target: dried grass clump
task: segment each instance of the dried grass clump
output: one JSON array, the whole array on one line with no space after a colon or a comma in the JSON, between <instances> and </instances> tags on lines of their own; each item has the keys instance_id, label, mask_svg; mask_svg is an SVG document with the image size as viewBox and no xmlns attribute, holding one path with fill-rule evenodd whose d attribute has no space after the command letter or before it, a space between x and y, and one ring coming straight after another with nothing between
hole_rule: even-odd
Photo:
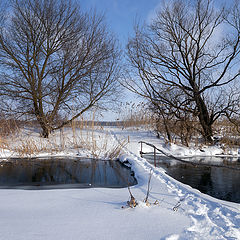
<instances>
[{"instance_id":1,"label":"dried grass clump","mask_svg":"<svg viewBox=\"0 0 240 240\"><path fill-rule=\"evenodd\" d=\"M31 157L31 156L36 154L40 152L42 150L39 147L39 146L35 141L31 139L27 139L27 140L22 141L18 144L17 145L17 146L12 149L13 151L17 152L20 157L22 157L26 156Z\"/></svg>"},{"instance_id":2,"label":"dried grass clump","mask_svg":"<svg viewBox=\"0 0 240 240\"><path fill-rule=\"evenodd\" d=\"M1 137L5 137L13 134L19 131L19 122L14 119L6 119L2 118L1 120L0 118L0 135Z\"/></svg>"},{"instance_id":3,"label":"dried grass clump","mask_svg":"<svg viewBox=\"0 0 240 240\"><path fill-rule=\"evenodd\" d=\"M114 144L110 135L108 132L103 131L103 126L95 125L94 116L93 114L93 118L90 122L89 120L85 121L83 118L77 121L73 121L70 125L57 131L52 133L48 139L40 138L39 137L36 132L36 126L34 131L30 128L25 128L23 131L19 130L17 134L12 134L4 137L0 135L0 148L8 150L17 153L21 157L30 157L35 156L41 153L52 154L69 150L82 150L90 156L97 159L97 158L114 159L118 158L122 151L123 147L127 144L127 140ZM10 130L10 124L9 127Z\"/></svg>"},{"instance_id":4,"label":"dried grass clump","mask_svg":"<svg viewBox=\"0 0 240 240\"><path fill-rule=\"evenodd\" d=\"M159 201L157 200L156 199L154 203L150 203L148 199L149 199L149 195L151 190L150 184L151 186L151 181L153 173L153 171L151 168L149 175L149 177L147 187L146 195L144 200L143 201L139 201L139 203L137 200L133 195L129 186L128 185L129 196L130 194L130 199L131 200L127 201L127 205L126 206L122 206L122 208L134 208L138 206L139 205L144 205L148 207L152 206L153 205L159 205Z\"/></svg>"},{"instance_id":5,"label":"dried grass clump","mask_svg":"<svg viewBox=\"0 0 240 240\"><path fill-rule=\"evenodd\" d=\"M9 147L9 145L5 138L4 138L0 136L0 148L3 149L8 149Z\"/></svg>"},{"instance_id":6,"label":"dried grass clump","mask_svg":"<svg viewBox=\"0 0 240 240\"><path fill-rule=\"evenodd\" d=\"M142 102L138 103L128 102L124 104L122 104L122 105L119 112L119 117L117 118L121 121L119 121L118 126L122 128L122 129L131 127L137 129L142 127L151 129L155 124L155 120L152 116L152 114L149 110L146 104Z\"/></svg>"},{"instance_id":7,"label":"dried grass clump","mask_svg":"<svg viewBox=\"0 0 240 240\"><path fill-rule=\"evenodd\" d=\"M19 139L16 145L8 147L8 149L16 153L21 157L32 157L37 155L37 154L45 152L50 154L58 152L59 150L56 145L53 144L48 141L38 141L34 139L30 138L26 139Z\"/></svg>"},{"instance_id":8,"label":"dried grass clump","mask_svg":"<svg viewBox=\"0 0 240 240\"><path fill-rule=\"evenodd\" d=\"M71 145L73 148L78 149L84 149L88 151L94 159L95 158L99 158L114 159L118 158L121 153L122 149L126 146L127 142L127 140L125 140L121 142L114 145L112 144L111 139L108 132L103 132L103 128L100 126L96 126L94 120L86 122L84 122L84 121L72 123L72 134L73 132L72 139L68 139L68 145Z\"/></svg>"},{"instance_id":9,"label":"dried grass clump","mask_svg":"<svg viewBox=\"0 0 240 240\"><path fill-rule=\"evenodd\" d=\"M19 130L19 122L13 119L9 119L1 118L0 121L0 149L9 149L10 147L9 138L10 138L16 134Z\"/></svg>"},{"instance_id":10,"label":"dried grass clump","mask_svg":"<svg viewBox=\"0 0 240 240\"><path fill-rule=\"evenodd\" d=\"M106 151L105 156L106 158L110 159L114 159L118 158L121 154L122 153L122 149L128 144L128 141L126 140L121 141L123 142L118 143L108 150L104 150Z\"/></svg>"},{"instance_id":11,"label":"dried grass clump","mask_svg":"<svg viewBox=\"0 0 240 240\"><path fill-rule=\"evenodd\" d=\"M216 133L217 137L215 140L215 142L222 145L224 149L231 148L239 148L240 144L240 134L236 126L232 123L226 119L223 119L216 122L215 121L214 128L214 132Z\"/></svg>"}]
</instances>

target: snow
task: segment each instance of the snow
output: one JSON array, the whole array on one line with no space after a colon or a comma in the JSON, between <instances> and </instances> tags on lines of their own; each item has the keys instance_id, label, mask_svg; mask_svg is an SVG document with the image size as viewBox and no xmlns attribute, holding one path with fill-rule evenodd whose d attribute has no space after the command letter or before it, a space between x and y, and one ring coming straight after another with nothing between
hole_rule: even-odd
<instances>
[{"instance_id":1,"label":"snow","mask_svg":"<svg viewBox=\"0 0 240 240\"><path fill-rule=\"evenodd\" d=\"M1 239L16 239L20 240L45 239L133 239L159 239L160 236L164 236L176 233L181 233L184 228L188 226L189 222L188 218L172 211L166 208L158 207L147 208L141 207L134 209L122 209L121 206L124 205L128 196L128 191L121 189L90 189L47 191L19 191L7 190L1 193L1 218L0 222L1 230ZM141 189L133 189L135 196L142 196ZM163 221L163 216L168 216L168 221ZM174 226L172 229L169 225Z\"/></svg>"},{"instance_id":2,"label":"snow","mask_svg":"<svg viewBox=\"0 0 240 240\"><path fill-rule=\"evenodd\" d=\"M78 144L73 145L72 137L73 133L69 130L65 130L64 141L56 134L49 140L40 140L37 134L30 131L23 131L23 135L29 140L41 143L42 150L34 155L39 156L59 155L82 156L91 156L93 148L88 147L84 148L80 147L83 139L90 138L84 143L89 143L93 137L96 142L95 151L99 157L103 158L121 143L123 147L120 154L120 161L129 163L138 181L136 186L131 187L131 192L140 204L135 208L125 208L126 204L129 199L129 193L127 188L118 189L102 188L76 189L42 190L22 190L0 189L0 240L27 240L34 239L55 240L67 239L71 240L80 239L114 239L118 240L127 239L166 239L170 240L181 239L240 239L240 204L222 201L201 193L199 191L177 181L165 174L162 168L155 168L143 158L139 156L140 146L139 141L149 142L161 149L176 156L213 155L223 153L221 148L215 147L207 147L201 150L193 147L189 148L165 143L163 139L157 139L152 132L144 130L135 130L110 127L103 129L94 130L94 136L87 131L79 133L81 140ZM151 183L149 202L154 203L157 199L160 204L147 206L143 201L146 196L148 179L151 168L153 173ZM2 149L0 156L5 158L19 155L11 149ZM23 136L15 139L14 144L21 144ZM61 150L53 152L52 142ZM149 147L144 146L144 151L152 151ZM237 150L232 151L235 155ZM176 207L176 211L172 210Z\"/></svg>"}]
</instances>

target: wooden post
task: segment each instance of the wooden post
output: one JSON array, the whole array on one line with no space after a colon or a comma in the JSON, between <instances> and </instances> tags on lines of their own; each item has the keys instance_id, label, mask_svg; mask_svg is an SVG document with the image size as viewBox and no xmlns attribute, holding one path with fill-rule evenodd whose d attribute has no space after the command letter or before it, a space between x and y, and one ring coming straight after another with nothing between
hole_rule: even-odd
<instances>
[{"instance_id":1,"label":"wooden post","mask_svg":"<svg viewBox=\"0 0 240 240\"><path fill-rule=\"evenodd\" d=\"M156 148L154 146L154 165L156 168Z\"/></svg>"}]
</instances>

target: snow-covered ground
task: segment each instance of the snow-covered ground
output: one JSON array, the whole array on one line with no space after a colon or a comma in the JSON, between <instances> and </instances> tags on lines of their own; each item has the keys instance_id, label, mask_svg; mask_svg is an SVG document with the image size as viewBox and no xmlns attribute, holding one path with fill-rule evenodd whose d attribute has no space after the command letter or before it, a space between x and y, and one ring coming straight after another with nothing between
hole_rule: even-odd
<instances>
[{"instance_id":1,"label":"snow-covered ground","mask_svg":"<svg viewBox=\"0 0 240 240\"><path fill-rule=\"evenodd\" d=\"M27 142L33 145L38 151L30 154L41 156L58 155L87 156L94 154L102 158L108 156L121 145L123 146L120 155L120 161L130 163L138 182L136 186L131 187L131 192L140 204L135 208L123 208L129 199L129 193L127 188L117 189L98 188L80 189L40 190L13 190L8 189L0 190L0 240L15 240L42 239L46 240L77 239L132 239L172 239L240 239L240 204L232 203L215 199L177 181L165 174L161 168L155 168L144 159L139 156L140 146L138 142L143 141L150 142L165 151L177 156L210 155L223 153L221 148L189 149L174 145L166 145L162 139L157 139L151 132L143 130L125 130L113 128L99 129L94 131L94 135L88 132L81 131L81 133L66 131L64 135L51 136L50 140L40 140L37 133L25 130L20 138L15 137L14 142L9 141L7 145L17 145L14 147L1 150L1 157L7 161L7 157L17 155L15 150L17 146ZM149 202L154 203L157 199L160 204L147 206L143 203L146 193L150 170L153 169ZM239 150L231 151L237 156ZM94 139L94 143L91 143L90 139ZM177 206L177 211L172 210ZM149 150L145 146L144 151ZM58 147L58 151L53 150ZM93 144L91 147L87 146Z\"/></svg>"}]
</instances>

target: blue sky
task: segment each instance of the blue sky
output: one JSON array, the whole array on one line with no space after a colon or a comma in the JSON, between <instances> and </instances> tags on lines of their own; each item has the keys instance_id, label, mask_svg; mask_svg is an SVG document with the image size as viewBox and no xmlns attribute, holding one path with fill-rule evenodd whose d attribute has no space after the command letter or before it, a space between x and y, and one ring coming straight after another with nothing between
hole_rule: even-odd
<instances>
[{"instance_id":1,"label":"blue sky","mask_svg":"<svg viewBox=\"0 0 240 240\"><path fill-rule=\"evenodd\" d=\"M153 17L154 13L160 4L161 0L77 0L84 11L88 11L92 9L96 9L97 13L105 13L106 22L107 26L115 33L121 44L123 49L124 49L127 43L129 36L133 36L133 28L135 19L148 22ZM125 91L123 102L137 102L141 100L135 97L137 96L127 91ZM103 113L103 118L100 120L116 120L119 116L116 112L111 111Z\"/></svg>"},{"instance_id":2,"label":"blue sky","mask_svg":"<svg viewBox=\"0 0 240 240\"><path fill-rule=\"evenodd\" d=\"M83 9L84 10L88 10L92 8L96 8L97 12L104 13L106 18L107 25L110 27L113 32L115 32L123 47L124 47L127 42L128 36L133 34L133 30L134 20L139 18L143 21L148 21L151 17L158 5L160 4L161 0L78 0Z\"/></svg>"},{"instance_id":3,"label":"blue sky","mask_svg":"<svg viewBox=\"0 0 240 240\"><path fill-rule=\"evenodd\" d=\"M97 13L104 13L106 19L106 23L109 28L114 32L119 40L123 50L124 50L130 36L134 36L133 28L135 19L136 20L149 23L152 18L154 17L155 13L160 7L164 0L75 0L78 1L83 11L88 11L92 9L96 9ZM134 102L136 103L141 100L131 93L126 91L122 100L122 102ZM110 112L104 113L103 120L115 120L119 117L115 112L109 111ZM227 2L230 6L233 2L233 0L215 0L214 2L216 7L221 7L224 2ZM165 0L166 4L169 0ZM193 1L189 0L187 1Z\"/></svg>"},{"instance_id":4,"label":"blue sky","mask_svg":"<svg viewBox=\"0 0 240 240\"><path fill-rule=\"evenodd\" d=\"M106 18L106 22L113 32L115 32L123 47L127 44L128 37L129 35L133 36L133 29L134 21L136 18L139 20L148 22L154 15L155 11L160 7L164 0L76 0L84 10L96 9L98 13L104 13ZM227 3L228 6L232 4L234 0L214 0L215 6L221 7L223 3ZM169 0L165 0L166 4Z\"/></svg>"}]
</instances>

